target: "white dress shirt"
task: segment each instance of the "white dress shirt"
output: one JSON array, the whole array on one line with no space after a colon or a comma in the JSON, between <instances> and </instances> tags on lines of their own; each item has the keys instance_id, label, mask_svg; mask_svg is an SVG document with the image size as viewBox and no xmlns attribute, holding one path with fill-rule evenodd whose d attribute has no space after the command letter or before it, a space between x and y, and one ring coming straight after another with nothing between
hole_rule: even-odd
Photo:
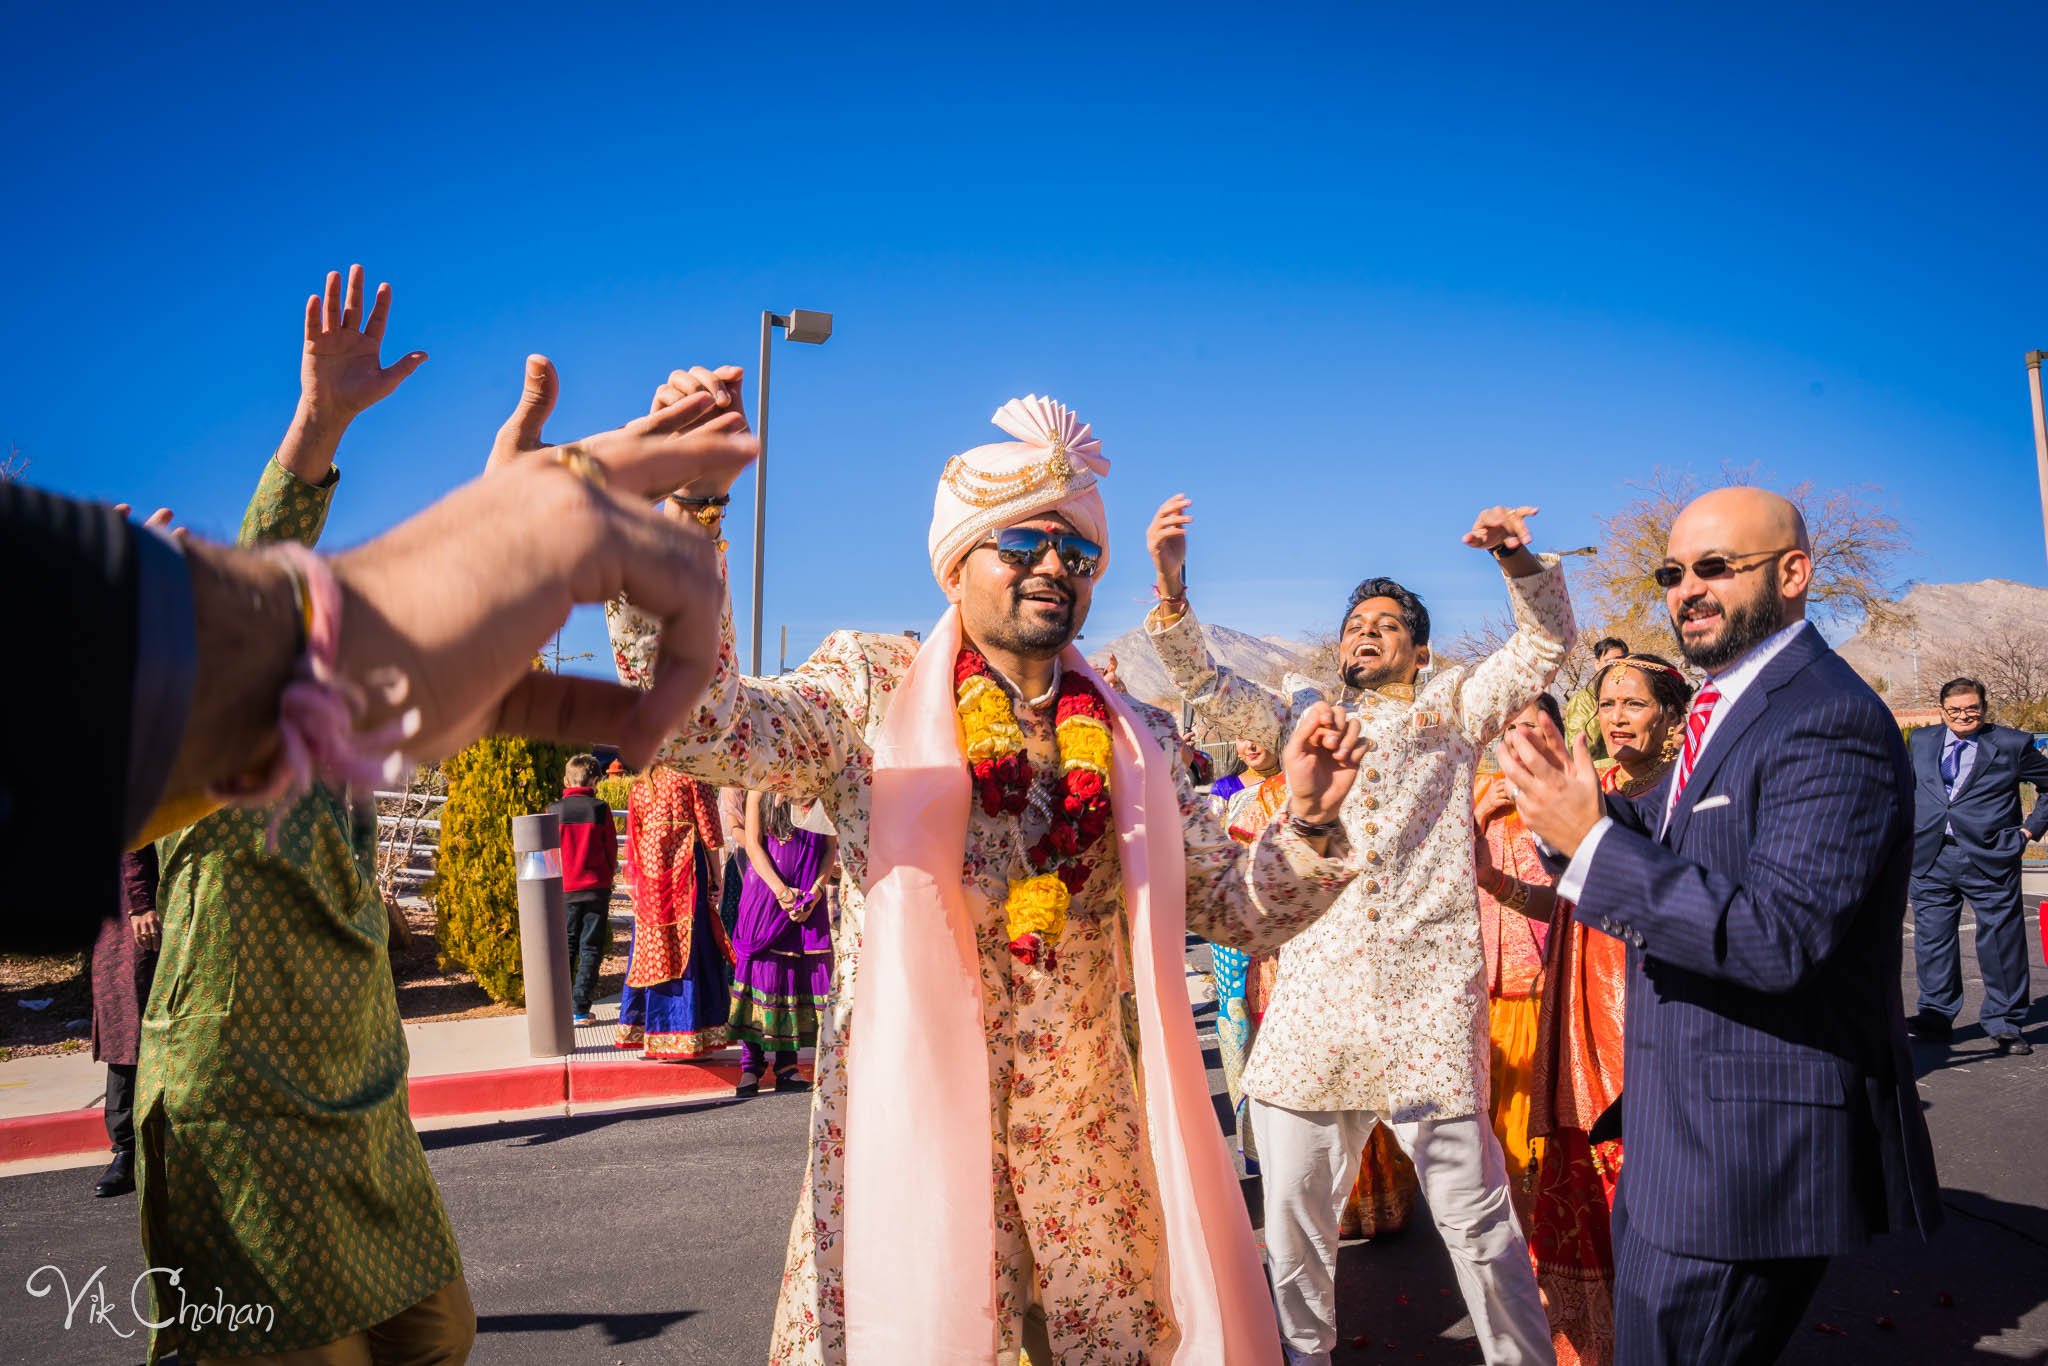
<instances>
[{"instance_id":1,"label":"white dress shirt","mask_svg":"<svg viewBox=\"0 0 2048 1366\"><path fill-rule=\"evenodd\" d=\"M1803 619L1782 628L1759 644L1721 675L1708 678L1721 696L1710 715L1694 761L1694 770L1705 757L1725 717L1766 666L1809 625ZM1613 823L1613 818L1603 815L1582 841L1555 887L1556 897L1575 902L1579 900L1598 845ZM1668 787L1664 815L1659 834L1667 827L1678 795L1675 780Z\"/></svg>"}]
</instances>

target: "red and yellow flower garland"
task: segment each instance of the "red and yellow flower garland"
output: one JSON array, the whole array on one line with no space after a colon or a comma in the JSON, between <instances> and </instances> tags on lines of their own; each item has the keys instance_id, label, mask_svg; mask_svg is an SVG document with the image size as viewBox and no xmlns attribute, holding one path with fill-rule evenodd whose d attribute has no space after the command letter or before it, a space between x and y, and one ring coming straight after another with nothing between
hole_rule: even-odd
<instances>
[{"instance_id":1,"label":"red and yellow flower garland","mask_svg":"<svg viewBox=\"0 0 2048 1366\"><path fill-rule=\"evenodd\" d=\"M1056 729L1060 767L1058 800L1047 833L1025 852L1032 874L1010 881L1005 910L1010 950L1024 963L1052 968L1073 895L1083 888L1095 865L1085 856L1108 831L1113 815L1109 789L1111 737L1107 704L1093 684L1071 671L1063 676L1057 700ZM1035 776L1010 699L984 657L971 648L963 649L956 663L956 709L962 729L962 744L983 810L990 816L1023 814Z\"/></svg>"}]
</instances>

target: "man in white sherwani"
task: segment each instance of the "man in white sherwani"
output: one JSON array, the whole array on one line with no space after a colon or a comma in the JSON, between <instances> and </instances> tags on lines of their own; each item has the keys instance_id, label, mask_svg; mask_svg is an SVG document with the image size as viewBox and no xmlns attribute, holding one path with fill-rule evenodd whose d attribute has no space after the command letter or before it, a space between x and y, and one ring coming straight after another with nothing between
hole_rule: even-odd
<instances>
[{"instance_id":1,"label":"man in white sherwani","mask_svg":"<svg viewBox=\"0 0 2048 1366\"><path fill-rule=\"evenodd\" d=\"M1324 917L1281 949L1276 987L1243 1077L1264 1177L1266 1238L1279 1320L1291 1363L1327 1363L1335 1341L1334 1283L1339 1213L1375 1124L1386 1124L1414 1162L1427 1202L1448 1249L1481 1346L1491 1363L1552 1362L1551 1339L1523 1236L1512 1209L1503 1155L1488 1120L1489 1030L1472 846L1472 786L1476 763L1510 716L1551 684L1575 629L1561 568L1527 549L1527 508L1494 507L1480 514L1464 542L1494 554L1506 578L1517 630L1504 646L1477 665L1438 669L1419 690L1414 680L1429 660L1429 620L1420 598L1391 579L1368 579L1351 596L1339 637L1340 699L1306 686L1283 696L1232 674L1212 659L1188 601L1184 574L1189 501L1178 496L1161 507L1149 534L1161 601L1146 623L1160 660L1201 724L1220 737L1276 746L1307 707L1341 699L1363 723L1365 769L1340 811L1341 824L1365 870Z\"/></svg>"}]
</instances>

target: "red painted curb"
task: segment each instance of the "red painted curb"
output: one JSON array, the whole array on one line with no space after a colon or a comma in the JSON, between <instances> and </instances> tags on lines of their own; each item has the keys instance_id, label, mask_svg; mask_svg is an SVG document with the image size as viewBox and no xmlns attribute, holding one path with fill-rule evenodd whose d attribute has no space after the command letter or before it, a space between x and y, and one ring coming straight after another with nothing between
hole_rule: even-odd
<instances>
[{"instance_id":1,"label":"red painted curb","mask_svg":"<svg viewBox=\"0 0 2048 1366\"><path fill-rule=\"evenodd\" d=\"M521 1067L466 1073L456 1073L413 1078L409 1081L409 1112L417 1119L483 1112L528 1110L565 1104L568 1097L565 1066L560 1060Z\"/></svg>"},{"instance_id":2,"label":"red painted curb","mask_svg":"<svg viewBox=\"0 0 2048 1366\"><path fill-rule=\"evenodd\" d=\"M632 1099L732 1093L739 1072L736 1065L690 1061L663 1063L637 1059L592 1061L577 1059L568 1068L569 1101L574 1104Z\"/></svg>"},{"instance_id":3,"label":"red painted curb","mask_svg":"<svg viewBox=\"0 0 2048 1366\"><path fill-rule=\"evenodd\" d=\"M637 1099L660 1100L694 1096L731 1095L740 1071L736 1062L657 1063L639 1059L591 1059L578 1057L504 1069L409 1078L409 1112L416 1119L526 1110ZM0 1163L80 1154L108 1149L103 1110L95 1108L0 1119ZM799 1072L809 1080L814 1070L806 1065Z\"/></svg>"},{"instance_id":4,"label":"red painted curb","mask_svg":"<svg viewBox=\"0 0 2048 1366\"><path fill-rule=\"evenodd\" d=\"M93 1108L0 1119L0 1162L70 1155L87 1152L110 1151L103 1109Z\"/></svg>"}]
</instances>

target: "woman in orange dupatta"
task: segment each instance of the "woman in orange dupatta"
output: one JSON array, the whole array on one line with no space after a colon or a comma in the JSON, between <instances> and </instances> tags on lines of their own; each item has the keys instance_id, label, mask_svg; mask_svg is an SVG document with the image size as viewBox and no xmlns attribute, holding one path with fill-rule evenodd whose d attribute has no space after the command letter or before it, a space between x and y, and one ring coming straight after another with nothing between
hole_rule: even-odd
<instances>
[{"instance_id":1,"label":"woman in orange dupatta","mask_svg":"<svg viewBox=\"0 0 2048 1366\"><path fill-rule=\"evenodd\" d=\"M1535 1175L1530 1127L1534 1065L1545 974L1545 942L1548 935L1549 878L1534 840L1515 809L1509 783L1495 770L1476 775L1474 793L1477 860L1483 872L1478 884L1482 945L1488 985L1491 1045L1490 1114L1510 1178L1510 1195L1519 1222L1527 1231L1534 1209ZM1561 713L1556 700L1545 693L1509 718L1506 729L1540 729L1546 716L1562 729Z\"/></svg>"},{"instance_id":2,"label":"woman in orange dupatta","mask_svg":"<svg viewBox=\"0 0 2048 1366\"><path fill-rule=\"evenodd\" d=\"M1619 1101L1622 1087L1626 946L1572 920L1572 907L1541 889L1529 893L1525 912L1548 920L1544 989L1537 1033L1529 1128L1536 1147L1535 1205L1527 1230L1560 1365L1606 1366L1614 1354L1612 1299L1614 1266L1609 1217L1622 1157L1622 1139L1591 1140L1596 1121ZM1599 723L1612 761L1602 772L1603 789L1636 799L1660 793L1675 756L1693 690L1676 668L1656 655L1637 653L1606 667L1595 680Z\"/></svg>"}]
</instances>

